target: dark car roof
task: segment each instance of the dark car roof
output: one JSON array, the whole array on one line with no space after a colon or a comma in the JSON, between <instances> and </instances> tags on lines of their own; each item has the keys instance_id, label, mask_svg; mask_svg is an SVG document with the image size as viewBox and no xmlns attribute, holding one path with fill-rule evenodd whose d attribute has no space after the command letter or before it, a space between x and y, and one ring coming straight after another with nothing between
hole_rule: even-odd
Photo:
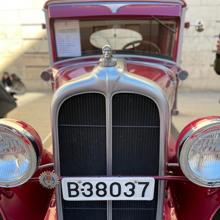
<instances>
[{"instance_id":1,"label":"dark car roof","mask_svg":"<svg viewBox=\"0 0 220 220\"><path fill-rule=\"evenodd\" d=\"M56 4L73 3L118 3L135 2L133 3L142 2L153 2L158 3L156 2L165 3L175 3L180 4L184 6L186 6L186 4L185 0L135 0L137 1L133 0L48 0L45 4L44 8L45 7L46 8L51 4Z\"/></svg>"}]
</instances>

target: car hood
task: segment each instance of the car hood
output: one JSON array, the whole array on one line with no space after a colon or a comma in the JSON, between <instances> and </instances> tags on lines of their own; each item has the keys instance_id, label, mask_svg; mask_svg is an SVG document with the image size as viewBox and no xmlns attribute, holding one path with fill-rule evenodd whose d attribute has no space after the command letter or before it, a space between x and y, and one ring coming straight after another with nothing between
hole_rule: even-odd
<instances>
[{"instance_id":1,"label":"car hood","mask_svg":"<svg viewBox=\"0 0 220 220\"><path fill-rule=\"evenodd\" d=\"M173 62L168 60L148 57L142 57L126 56L126 58L118 55L117 59L124 62L124 71L146 78L155 82L164 90L166 90L170 87L171 83L176 80L176 76L181 69ZM93 56L89 57L83 57L72 59L67 60L55 63L53 67L50 70L53 76L53 88L56 90L61 86L67 83L92 72L96 68L99 63L99 56Z\"/></svg>"}]
</instances>

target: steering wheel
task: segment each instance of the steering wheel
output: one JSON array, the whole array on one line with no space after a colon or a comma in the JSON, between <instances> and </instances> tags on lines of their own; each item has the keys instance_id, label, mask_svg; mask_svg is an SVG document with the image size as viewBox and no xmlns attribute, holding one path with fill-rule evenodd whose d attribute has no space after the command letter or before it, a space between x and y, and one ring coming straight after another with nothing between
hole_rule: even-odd
<instances>
[{"instance_id":1,"label":"steering wheel","mask_svg":"<svg viewBox=\"0 0 220 220\"><path fill-rule=\"evenodd\" d=\"M161 52L161 51L157 44L154 43L149 41L143 40L135 40L137 41L133 41L128 43L124 46L123 46L122 50L127 50L131 49L135 50L135 48L141 45L144 45L144 49L146 46L150 46L149 45L153 47L156 52L156 53L160 54Z\"/></svg>"}]
</instances>

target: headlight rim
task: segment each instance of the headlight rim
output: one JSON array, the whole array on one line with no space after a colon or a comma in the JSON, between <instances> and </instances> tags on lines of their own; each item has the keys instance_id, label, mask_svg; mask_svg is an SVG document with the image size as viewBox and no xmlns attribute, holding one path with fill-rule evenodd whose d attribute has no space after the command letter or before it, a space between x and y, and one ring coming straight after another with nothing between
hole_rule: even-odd
<instances>
[{"instance_id":1,"label":"headlight rim","mask_svg":"<svg viewBox=\"0 0 220 220\"><path fill-rule=\"evenodd\" d=\"M0 180L0 187L5 188L12 188L17 187L26 183L33 176L36 171L38 166L40 165L41 159L41 151L42 145L40 139L36 141L36 134L38 138L39 137L35 130L30 126L26 123L11 119L0 119L0 127L14 135L18 138L24 138L24 140L28 142L26 146L32 158L34 157L34 161L31 165L30 169L27 174L16 180L12 180L14 181L10 183L9 182L3 181ZM35 133L31 132L34 131Z\"/></svg>"},{"instance_id":2,"label":"headlight rim","mask_svg":"<svg viewBox=\"0 0 220 220\"><path fill-rule=\"evenodd\" d=\"M192 139L194 135L195 136L204 135L204 132L208 133L208 132L212 131L217 130L218 127L220 131L220 117L216 116L211 117L203 118L202 118L195 121L191 123L182 130L184 131L181 132L177 141L178 153L178 159L181 169L183 173L189 180L197 185L202 186L200 187L213 188L220 187L220 177L218 182L217 180L214 182L208 181L201 178L194 173L193 172L189 164L188 157L191 148L192 148L194 140ZM183 156L186 155L188 156Z\"/></svg>"}]
</instances>

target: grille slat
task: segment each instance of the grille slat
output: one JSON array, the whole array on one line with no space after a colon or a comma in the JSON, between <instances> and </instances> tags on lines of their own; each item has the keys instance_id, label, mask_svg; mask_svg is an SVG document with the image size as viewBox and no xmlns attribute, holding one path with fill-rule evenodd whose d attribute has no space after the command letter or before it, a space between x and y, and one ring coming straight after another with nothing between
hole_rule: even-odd
<instances>
[{"instance_id":1,"label":"grille slat","mask_svg":"<svg viewBox=\"0 0 220 220\"><path fill-rule=\"evenodd\" d=\"M62 140L62 144L60 148L61 174L63 176L101 176L106 175L106 163L105 156L106 158L105 143L105 134L106 136L105 128L89 128L91 127L85 128L86 127L78 128L70 127L66 128L60 127L60 137Z\"/></svg>"}]
</instances>

